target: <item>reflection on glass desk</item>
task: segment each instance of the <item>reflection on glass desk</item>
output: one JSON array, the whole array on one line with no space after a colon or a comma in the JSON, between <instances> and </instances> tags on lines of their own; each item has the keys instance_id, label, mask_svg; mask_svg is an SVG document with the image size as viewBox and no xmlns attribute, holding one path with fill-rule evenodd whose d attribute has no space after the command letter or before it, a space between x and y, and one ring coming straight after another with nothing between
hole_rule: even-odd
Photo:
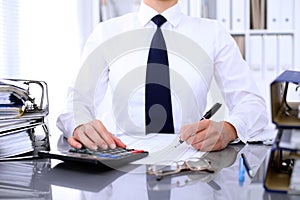
<instances>
[{"instance_id":1,"label":"reflection on glass desk","mask_svg":"<svg viewBox=\"0 0 300 200\"><path fill-rule=\"evenodd\" d=\"M146 174L148 166L140 165L128 165L117 170L99 171L94 167L86 165L82 166L74 164L65 163L57 160L39 160L16 162L0 162L0 199L87 199L108 199L117 200L128 199L132 200L155 199L176 199L180 200L187 199L213 199L217 200L222 199L249 199L253 200L266 199L299 199L299 196L293 196L289 195L265 192L263 185L263 178L267 163L266 159L271 146L248 144L237 144L235 145L230 145L225 149L221 151L208 153L205 157L210 160L215 173L195 172L186 172L166 177L158 181L156 176ZM238 178L240 153L244 153L248 160L249 164L255 173L255 177L251 179L245 172L245 181L241 184ZM58 148L64 148L64 140L61 138L58 144Z\"/></svg>"},{"instance_id":2,"label":"reflection on glass desk","mask_svg":"<svg viewBox=\"0 0 300 200\"><path fill-rule=\"evenodd\" d=\"M42 181L43 175L48 173L51 168L49 160L38 160L36 161L24 161L4 162L0 162L0 199L51 199L51 187L49 183Z\"/></svg>"}]
</instances>

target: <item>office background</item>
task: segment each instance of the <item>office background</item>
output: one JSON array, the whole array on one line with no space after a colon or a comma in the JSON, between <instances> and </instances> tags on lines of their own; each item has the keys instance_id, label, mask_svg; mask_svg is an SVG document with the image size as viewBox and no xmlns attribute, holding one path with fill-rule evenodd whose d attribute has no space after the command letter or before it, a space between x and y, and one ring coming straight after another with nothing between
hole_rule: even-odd
<instances>
[{"instance_id":1,"label":"office background","mask_svg":"<svg viewBox=\"0 0 300 200\"><path fill-rule=\"evenodd\" d=\"M0 0L0 70L1 78L21 78L43 80L48 83L50 100L50 119L49 123L52 137L56 135L55 120L64 105L63 105L68 85L76 75L79 68L81 50L87 38L97 23L122 14L136 10L141 0ZM300 22L300 13L295 11L300 10L300 1L296 0L180 0L183 12L194 17L204 17L217 19L228 29L237 42L245 59L249 63L252 73L260 87L269 106L269 83L279 74L286 69L300 70ZM296 95L289 98L300 98Z\"/></svg>"}]
</instances>

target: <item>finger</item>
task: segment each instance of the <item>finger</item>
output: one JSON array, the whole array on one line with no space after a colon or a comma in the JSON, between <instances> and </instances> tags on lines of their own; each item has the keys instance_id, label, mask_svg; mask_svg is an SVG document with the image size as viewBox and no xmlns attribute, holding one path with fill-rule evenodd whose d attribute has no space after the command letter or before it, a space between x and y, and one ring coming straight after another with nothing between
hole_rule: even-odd
<instances>
[{"instance_id":1,"label":"finger","mask_svg":"<svg viewBox=\"0 0 300 200\"><path fill-rule=\"evenodd\" d=\"M197 140L196 137L197 139L198 135L197 137L198 133L192 133L185 141L186 143L191 145L192 144Z\"/></svg>"},{"instance_id":2,"label":"finger","mask_svg":"<svg viewBox=\"0 0 300 200\"><path fill-rule=\"evenodd\" d=\"M201 140L200 138L193 143L192 146L197 149L201 151L214 151L219 150L223 148L222 146L222 142L218 134L216 134L212 132L207 132L207 137L205 137Z\"/></svg>"},{"instance_id":3,"label":"finger","mask_svg":"<svg viewBox=\"0 0 300 200\"><path fill-rule=\"evenodd\" d=\"M118 138L114 135L112 135L113 139L118 147L125 148L126 148L127 145L125 144Z\"/></svg>"},{"instance_id":4,"label":"finger","mask_svg":"<svg viewBox=\"0 0 300 200\"><path fill-rule=\"evenodd\" d=\"M86 133L88 133L87 135L93 143L97 146L102 148L103 149L107 149L108 147L108 146L104 140L102 138L98 132L92 127L89 131L89 129L86 130Z\"/></svg>"},{"instance_id":5,"label":"finger","mask_svg":"<svg viewBox=\"0 0 300 200\"><path fill-rule=\"evenodd\" d=\"M196 136L189 138L192 139L188 142L193 145L194 144L201 142L205 140L207 136L207 132L208 131L204 130L200 132L198 132L194 135Z\"/></svg>"},{"instance_id":6,"label":"finger","mask_svg":"<svg viewBox=\"0 0 300 200\"><path fill-rule=\"evenodd\" d=\"M202 141L198 141L191 144L191 146L200 151L207 152L209 152L213 150L214 146L215 143L213 142L209 142L209 140L204 140Z\"/></svg>"},{"instance_id":7,"label":"finger","mask_svg":"<svg viewBox=\"0 0 300 200\"><path fill-rule=\"evenodd\" d=\"M200 121L199 121L196 123L191 124L182 126L181 131L180 130L181 135L180 136L181 140L185 141L189 139L195 135L195 134L204 130L208 127L209 127L210 121L211 120L205 119Z\"/></svg>"},{"instance_id":8,"label":"finger","mask_svg":"<svg viewBox=\"0 0 300 200\"><path fill-rule=\"evenodd\" d=\"M94 143L87 134L90 134L91 135L96 133L89 133L85 132L86 128L84 130L76 131L74 133L74 137L77 141L81 141L84 146L92 150L97 150L98 148L97 144Z\"/></svg>"},{"instance_id":9,"label":"finger","mask_svg":"<svg viewBox=\"0 0 300 200\"><path fill-rule=\"evenodd\" d=\"M67 139L67 140L70 145L74 148L80 149L81 147L82 149L82 144L78 141L72 136Z\"/></svg>"},{"instance_id":10,"label":"finger","mask_svg":"<svg viewBox=\"0 0 300 200\"><path fill-rule=\"evenodd\" d=\"M92 124L95 129L99 134L101 136L100 140L98 139L100 145L106 149L108 144L111 149L112 149L116 148L116 144L113 138L113 134L108 131L107 130L103 124L98 120L96 120L94 124L93 122Z\"/></svg>"},{"instance_id":11,"label":"finger","mask_svg":"<svg viewBox=\"0 0 300 200\"><path fill-rule=\"evenodd\" d=\"M216 143L217 142L214 142L210 143L204 143L204 145L202 147L202 151L210 152L213 151L217 151L223 149L218 142Z\"/></svg>"},{"instance_id":12,"label":"finger","mask_svg":"<svg viewBox=\"0 0 300 200\"><path fill-rule=\"evenodd\" d=\"M197 143L205 140L207 136L208 129L204 129L195 133L193 133L186 139L186 143L189 144L195 144Z\"/></svg>"},{"instance_id":13,"label":"finger","mask_svg":"<svg viewBox=\"0 0 300 200\"><path fill-rule=\"evenodd\" d=\"M213 151L215 150L214 148L216 143L211 141L208 139L206 140L200 141L192 144L192 146L196 149L200 151L207 152Z\"/></svg>"},{"instance_id":14,"label":"finger","mask_svg":"<svg viewBox=\"0 0 300 200\"><path fill-rule=\"evenodd\" d=\"M194 123L194 124L185 125L181 127L180 134L180 139L184 141L186 141L192 137L192 134L195 134L197 131L196 127L198 126Z\"/></svg>"},{"instance_id":15,"label":"finger","mask_svg":"<svg viewBox=\"0 0 300 200\"><path fill-rule=\"evenodd\" d=\"M208 119L204 119L197 122L197 128L196 126L197 132L201 132L201 131L205 130L210 127L213 121Z\"/></svg>"}]
</instances>

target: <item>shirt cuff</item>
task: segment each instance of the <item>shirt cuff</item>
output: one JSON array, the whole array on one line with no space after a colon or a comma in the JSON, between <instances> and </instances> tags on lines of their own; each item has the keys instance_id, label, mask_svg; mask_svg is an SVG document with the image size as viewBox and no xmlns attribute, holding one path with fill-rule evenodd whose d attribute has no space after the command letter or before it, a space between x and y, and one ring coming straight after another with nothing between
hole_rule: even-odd
<instances>
[{"instance_id":1,"label":"shirt cuff","mask_svg":"<svg viewBox=\"0 0 300 200\"><path fill-rule=\"evenodd\" d=\"M246 131L247 127L246 129L247 126L243 121L238 118L234 117L230 117L227 121L233 125L237 132L237 134L238 138L231 143L237 143L241 141L244 143L246 143L248 141L249 137L247 134L247 129Z\"/></svg>"}]
</instances>

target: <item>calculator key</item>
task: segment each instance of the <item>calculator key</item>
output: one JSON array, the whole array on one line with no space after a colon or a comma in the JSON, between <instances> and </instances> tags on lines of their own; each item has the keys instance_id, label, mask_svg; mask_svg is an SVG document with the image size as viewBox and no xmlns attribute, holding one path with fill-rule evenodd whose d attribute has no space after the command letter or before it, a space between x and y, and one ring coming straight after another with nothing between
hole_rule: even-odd
<instances>
[{"instance_id":1,"label":"calculator key","mask_svg":"<svg viewBox=\"0 0 300 200\"><path fill-rule=\"evenodd\" d=\"M115 155L109 155L109 159L110 158L116 159L114 158L119 158L121 156Z\"/></svg>"},{"instance_id":2,"label":"calculator key","mask_svg":"<svg viewBox=\"0 0 300 200\"><path fill-rule=\"evenodd\" d=\"M109 154L100 153L95 154L98 155L100 157L109 157L107 155Z\"/></svg>"}]
</instances>

